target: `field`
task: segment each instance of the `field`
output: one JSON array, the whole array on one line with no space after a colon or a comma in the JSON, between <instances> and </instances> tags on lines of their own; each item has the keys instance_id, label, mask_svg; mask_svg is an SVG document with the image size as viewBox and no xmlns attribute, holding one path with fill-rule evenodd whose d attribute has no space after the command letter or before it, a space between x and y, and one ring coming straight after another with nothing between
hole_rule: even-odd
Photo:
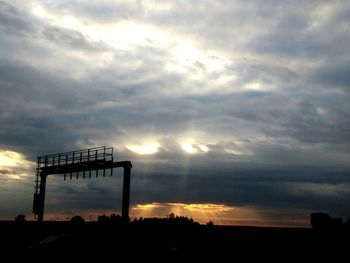
<instances>
[{"instance_id":1,"label":"field","mask_svg":"<svg viewBox=\"0 0 350 263\"><path fill-rule=\"evenodd\" d=\"M349 245L349 232L344 229L336 229L325 231L317 231L313 229L244 227L226 226L211 226L195 224L181 224L164 221L150 220L149 222L137 223L109 223L105 224L93 223L74 224L69 222L16 222L4 221L0 222L1 239L0 244L2 255L8 255L14 259L18 258L39 261L48 261L52 259L63 261L69 260L73 258L83 260L95 258L115 261L119 259L141 260L146 262L155 261L186 262L190 259L196 260L213 260L233 262L237 259L252 259L280 261L315 260L326 259L333 260L346 256Z\"/></svg>"}]
</instances>

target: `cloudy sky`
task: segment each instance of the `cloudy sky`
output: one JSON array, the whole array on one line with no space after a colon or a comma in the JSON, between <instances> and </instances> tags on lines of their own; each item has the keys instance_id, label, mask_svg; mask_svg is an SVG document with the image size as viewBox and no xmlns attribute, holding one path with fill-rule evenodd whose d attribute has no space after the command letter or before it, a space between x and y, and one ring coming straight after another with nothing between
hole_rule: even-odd
<instances>
[{"instance_id":1,"label":"cloudy sky","mask_svg":"<svg viewBox=\"0 0 350 263\"><path fill-rule=\"evenodd\" d=\"M12 219L18 214L25 214L30 220L36 156L45 154L103 145L115 147L115 159L132 161L131 216L164 216L170 212L193 217L196 221L229 224L309 226L309 214L319 210L344 219L350 217L350 7L349 1L286 0L240 1L236 0L160 1L145 0L131 1L70 1L8 0L0 3L0 219ZM60 176L50 176L48 180L46 206L47 218L56 219L77 214L93 217L102 213L120 212L121 206L121 170L113 177L66 181Z\"/></svg>"}]
</instances>

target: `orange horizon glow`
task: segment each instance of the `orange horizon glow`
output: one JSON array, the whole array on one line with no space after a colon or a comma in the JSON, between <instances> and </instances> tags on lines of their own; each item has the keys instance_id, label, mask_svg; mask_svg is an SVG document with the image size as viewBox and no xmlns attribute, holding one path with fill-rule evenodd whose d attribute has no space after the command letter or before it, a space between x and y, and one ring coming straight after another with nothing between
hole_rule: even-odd
<instances>
[{"instance_id":1,"label":"orange horizon glow","mask_svg":"<svg viewBox=\"0 0 350 263\"><path fill-rule=\"evenodd\" d=\"M130 207L130 217L131 221L141 218L165 218L172 213L178 216L188 217L201 224L206 224L211 220L215 225L238 226L274 227L293 227L310 228L309 218L289 219L277 219L273 220L262 215L253 207L234 207L223 204L205 203L164 203L154 202L152 203L137 204ZM121 215L121 211L103 210L71 210L68 215L67 212L50 213L46 213L44 221L69 221L73 216L78 215L84 218L86 222L90 222L97 221L98 216L106 215L109 216L113 214ZM26 220L34 220L34 218L29 216Z\"/></svg>"},{"instance_id":2,"label":"orange horizon glow","mask_svg":"<svg viewBox=\"0 0 350 263\"><path fill-rule=\"evenodd\" d=\"M178 216L185 216L193 219L193 220L202 224L208 223L210 221L214 221L215 224L224 225L230 225L236 222L242 222L237 220L226 220L229 218L239 218L244 216L250 218L253 214L248 208L244 209L236 207L229 206L224 204L204 203L159 203L155 202L153 203L139 204L131 208L131 212L134 217L164 217L168 214L173 213Z\"/></svg>"}]
</instances>

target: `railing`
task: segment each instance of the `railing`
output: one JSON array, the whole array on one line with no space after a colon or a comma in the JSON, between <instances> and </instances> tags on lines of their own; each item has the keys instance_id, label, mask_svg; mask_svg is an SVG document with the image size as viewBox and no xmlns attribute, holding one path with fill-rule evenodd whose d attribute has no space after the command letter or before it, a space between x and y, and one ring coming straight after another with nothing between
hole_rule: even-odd
<instances>
[{"instance_id":1,"label":"railing","mask_svg":"<svg viewBox=\"0 0 350 263\"><path fill-rule=\"evenodd\" d=\"M113 147L100 146L102 147L98 147L80 150L55 154L51 154L37 157L37 169L40 170L41 168L48 167L67 165L80 163L101 161L106 162L113 162Z\"/></svg>"}]
</instances>

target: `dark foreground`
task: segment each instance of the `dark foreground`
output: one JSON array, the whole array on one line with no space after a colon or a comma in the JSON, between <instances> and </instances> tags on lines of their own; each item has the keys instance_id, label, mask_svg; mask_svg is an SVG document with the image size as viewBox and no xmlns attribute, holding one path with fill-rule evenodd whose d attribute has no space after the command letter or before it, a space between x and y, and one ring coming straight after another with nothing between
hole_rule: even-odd
<instances>
[{"instance_id":1,"label":"dark foreground","mask_svg":"<svg viewBox=\"0 0 350 263\"><path fill-rule=\"evenodd\" d=\"M105 259L111 262L134 260L141 260L145 262L163 261L168 262L197 260L218 260L217 262L235 261L237 259L256 259L280 262L302 260L333 260L347 258L350 243L349 232L345 229L320 230L308 229L241 227L192 225L168 224L157 222L145 224L122 224L100 224L94 223L76 224L65 222L44 222L40 224L36 222L0 222L0 251L4 258L10 257L8 262L18 259L36 260L40 262L53 260L68 261L75 259L84 260Z\"/></svg>"}]
</instances>

